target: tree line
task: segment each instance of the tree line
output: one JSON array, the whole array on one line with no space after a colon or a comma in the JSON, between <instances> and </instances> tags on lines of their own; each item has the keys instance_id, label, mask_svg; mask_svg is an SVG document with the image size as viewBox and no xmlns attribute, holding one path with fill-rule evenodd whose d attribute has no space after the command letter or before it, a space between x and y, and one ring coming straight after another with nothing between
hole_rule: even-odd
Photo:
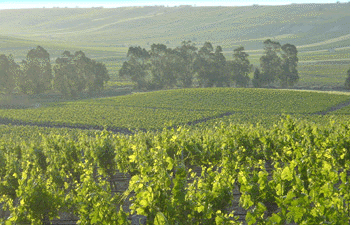
<instances>
[{"instance_id":1,"label":"tree line","mask_svg":"<svg viewBox=\"0 0 355 228\"><path fill-rule=\"evenodd\" d=\"M17 90L21 93L30 95L44 93L53 90L61 92L66 97L76 97L82 92L87 92L92 95L94 93L103 89L104 83L109 80L109 75L105 65L89 58L81 51L77 51L73 55L68 51L64 51L61 57L57 58L53 67L51 65L49 53L40 46L30 50L25 59L18 65L14 60L13 56L0 55L0 91L6 94L10 94Z\"/></svg>"},{"instance_id":2,"label":"tree line","mask_svg":"<svg viewBox=\"0 0 355 228\"><path fill-rule=\"evenodd\" d=\"M297 48L291 44L282 45L278 42L272 41L269 39L264 42L264 53L260 60L260 69L257 67L253 67L248 58L249 55L245 52L244 47L241 46L233 50L233 60L227 60L223 54L222 47L218 46L214 49L213 45L209 42L205 42L203 46L199 49L190 41L183 41L181 45L173 49L169 48L163 44L152 44L149 51L139 46L130 47L127 53L128 60L124 62L118 74L122 78L129 79L136 83L138 89L164 89L178 87L213 87L234 86L247 87L250 81L251 81L254 87L265 87L275 83L284 88L293 86L299 79L297 68L298 59L297 54ZM254 77L250 79L249 74L254 70Z\"/></svg>"},{"instance_id":3,"label":"tree line","mask_svg":"<svg viewBox=\"0 0 355 228\"><path fill-rule=\"evenodd\" d=\"M251 83L255 87L266 87L274 84L284 88L295 86L299 79L297 68L298 60L296 47L291 44L282 44L269 39L264 41L264 52L260 59L260 67L254 67L250 62L247 54L242 46L233 50L233 60L228 60L224 57L221 45L214 48L210 42L206 42L199 50L191 41L183 41L181 45L173 49L163 44L152 44L150 50L138 46L129 48L127 55L128 60L124 62L119 71L120 78L128 79L135 83L138 89L152 90L157 89L200 87L231 87L235 86L246 87ZM38 94L53 90L61 92L66 97L76 97L83 92L93 94L103 89L104 83L110 79L108 72L104 64L86 57L82 51L78 51L72 54L68 51L64 51L61 57L57 58L52 68L49 53L40 46L36 48L29 51L25 59L18 65L14 60L13 56L0 55L0 92L11 95L15 90L24 94ZM344 87L350 90L350 69ZM253 78L248 77L253 72Z\"/></svg>"}]
</instances>

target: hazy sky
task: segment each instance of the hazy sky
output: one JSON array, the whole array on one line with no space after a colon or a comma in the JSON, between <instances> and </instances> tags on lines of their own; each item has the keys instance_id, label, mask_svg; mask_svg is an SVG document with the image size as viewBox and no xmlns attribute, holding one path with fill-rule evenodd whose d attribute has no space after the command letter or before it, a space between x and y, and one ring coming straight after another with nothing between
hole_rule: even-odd
<instances>
[{"instance_id":1,"label":"hazy sky","mask_svg":"<svg viewBox=\"0 0 355 228\"><path fill-rule=\"evenodd\" d=\"M187 5L206 6L237 6L257 4L264 5L278 5L296 3L334 3L338 0L272 0L240 0L230 1L226 0L222 1L211 0L203 1L194 0L190 1L182 0L169 1L155 0L150 1L144 0L129 1L125 0L108 1L78 0L62 0L60 1L56 0L52 1L34 0L21 0L23 1L15 0L0 0L0 9L32 8L40 8L44 7L48 8L57 7L68 7L72 8L77 7L97 7L102 6L106 8L114 7L127 6L133 6L156 5L173 6L182 5L189 4ZM340 0L340 2L349 2L349 0Z\"/></svg>"}]
</instances>

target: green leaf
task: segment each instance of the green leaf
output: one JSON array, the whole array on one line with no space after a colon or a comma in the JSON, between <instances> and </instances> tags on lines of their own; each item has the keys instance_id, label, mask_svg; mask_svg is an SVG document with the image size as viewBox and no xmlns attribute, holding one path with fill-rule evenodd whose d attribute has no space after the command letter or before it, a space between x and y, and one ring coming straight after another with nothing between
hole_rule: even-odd
<instances>
[{"instance_id":1,"label":"green leaf","mask_svg":"<svg viewBox=\"0 0 355 228\"><path fill-rule=\"evenodd\" d=\"M244 209L248 209L249 207L253 206L253 201L251 200L251 196L246 194L244 194L243 196L242 194L241 200L242 206Z\"/></svg>"},{"instance_id":2,"label":"green leaf","mask_svg":"<svg viewBox=\"0 0 355 228\"><path fill-rule=\"evenodd\" d=\"M167 171L168 170L169 171L173 169L174 165L174 160L172 158L168 157L167 156L166 160L168 163Z\"/></svg>"},{"instance_id":3,"label":"green leaf","mask_svg":"<svg viewBox=\"0 0 355 228\"><path fill-rule=\"evenodd\" d=\"M145 207L149 206L149 204L147 200L144 199L140 201L140 206L141 204L144 208Z\"/></svg>"},{"instance_id":4,"label":"green leaf","mask_svg":"<svg viewBox=\"0 0 355 228\"><path fill-rule=\"evenodd\" d=\"M256 223L256 218L249 212L247 212L246 219L248 225L252 225Z\"/></svg>"},{"instance_id":5,"label":"green leaf","mask_svg":"<svg viewBox=\"0 0 355 228\"><path fill-rule=\"evenodd\" d=\"M165 216L162 214L164 213L158 212L155 217L154 220L154 225L167 225L167 222Z\"/></svg>"},{"instance_id":6,"label":"green leaf","mask_svg":"<svg viewBox=\"0 0 355 228\"><path fill-rule=\"evenodd\" d=\"M134 162L136 159L136 155L132 154L134 155L130 155L129 158L130 163L131 162Z\"/></svg>"},{"instance_id":7,"label":"green leaf","mask_svg":"<svg viewBox=\"0 0 355 228\"><path fill-rule=\"evenodd\" d=\"M289 180L289 181L293 179L292 172L289 167L285 167L282 172L281 175L281 179L284 180Z\"/></svg>"},{"instance_id":8,"label":"green leaf","mask_svg":"<svg viewBox=\"0 0 355 228\"><path fill-rule=\"evenodd\" d=\"M274 214L270 217L270 221L274 224L280 224L282 220L280 216L276 214Z\"/></svg>"},{"instance_id":9,"label":"green leaf","mask_svg":"<svg viewBox=\"0 0 355 228\"><path fill-rule=\"evenodd\" d=\"M223 225L224 223L224 219L218 215L217 216L215 219L216 225Z\"/></svg>"},{"instance_id":10,"label":"green leaf","mask_svg":"<svg viewBox=\"0 0 355 228\"><path fill-rule=\"evenodd\" d=\"M136 210L138 215L145 215L145 212L143 208L139 208Z\"/></svg>"},{"instance_id":11,"label":"green leaf","mask_svg":"<svg viewBox=\"0 0 355 228\"><path fill-rule=\"evenodd\" d=\"M201 206L197 207L197 212L199 212L199 213L203 211L204 210L204 206Z\"/></svg>"},{"instance_id":12,"label":"green leaf","mask_svg":"<svg viewBox=\"0 0 355 228\"><path fill-rule=\"evenodd\" d=\"M283 195L282 187L280 183L278 183L275 188L276 192L276 194L280 196Z\"/></svg>"},{"instance_id":13,"label":"green leaf","mask_svg":"<svg viewBox=\"0 0 355 228\"><path fill-rule=\"evenodd\" d=\"M66 182L64 182L64 186L66 190L67 189L69 188L69 184Z\"/></svg>"},{"instance_id":14,"label":"green leaf","mask_svg":"<svg viewBox=\"0 0 355 228\"><path fill-rule=\"evenodd\" d=\"M139 176L137 175L136 175L132 177L130 181L130 182L135 183L139 180Z\"/></svg>"}]
</instances>

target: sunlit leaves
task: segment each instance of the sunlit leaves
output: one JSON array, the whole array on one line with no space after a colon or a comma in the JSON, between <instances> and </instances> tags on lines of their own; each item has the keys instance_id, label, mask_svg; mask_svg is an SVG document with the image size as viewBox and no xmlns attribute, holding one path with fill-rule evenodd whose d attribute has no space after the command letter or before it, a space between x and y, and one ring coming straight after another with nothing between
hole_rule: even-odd
<instances>
[{"instance_id":1,"label":"sunlit leaves","mask_svg":"<svg viewBox=\"0 0 355 228\"><path fill-rule=\"evenodd\" d=\"M65 210L72 211L79 219L79 224L127 224L129 215L137 214L147 216L147 224L234 224L237 218L230 214L232 202L234 189L237 187L241 194L239 205L247 211L246 224L349 224L350 216L350 128L345 124L338 125L331 123L319 125L306 121L284 118L272 128L265 128L260 126L226 125L191 130L183 127L176 129L165 129L160 132L138 133L132 136L115 135L106 131L92 135L79 134L74 137L55 135L46 135L29 143L19 140L8 142L4 140L0 143L1 174L0 178L0 201L11 213L11 217L2 223L17 224L43 224L57 216L58 211ZM117 169L132 176L127 190L121 194L111 194L110 175ZM129 196L131 200L131 206L128 212L118 209ZM201 173L196 171L197 166L203 169ZM40 201L43 206L35 208Z\"/></svg>"}]
</instances>

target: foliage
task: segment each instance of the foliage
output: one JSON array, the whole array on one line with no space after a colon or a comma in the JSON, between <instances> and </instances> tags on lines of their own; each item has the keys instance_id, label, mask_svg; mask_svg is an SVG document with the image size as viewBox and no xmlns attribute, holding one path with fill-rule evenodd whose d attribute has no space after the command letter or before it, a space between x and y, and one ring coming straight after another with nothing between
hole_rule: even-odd
<instances>
[{"instance_id":1,"label":"foliage","mask_svg":"<svg viewBox=\"0 0 355 228\"><path fill-rule=\"evenodd\" d=\"M259 88L262 87L262 78L261 78L262 76L260 72L259 68L256 68L254 72L254 77L253 75L252 83L255 88Z\"/></svg>"},{"instance_id":2,"label":"foliage","mask_svg":"<svg viewBox=\"0 0 355 228\"><path fill-rule=\"evenodd\" d=\"M82 91L86 91L91 95L103 89L105 84L110 78L105 64L89 59L82 51L78 51L72 56L69 51L65 51L62 55L62 58L57 58L56 64L53 68L54 74L54 78L52 75L52 67L50 61L50 55L45 49L38 45L36 49L31 49L28 53L25 60L23 60L21 65L22 69L15 62L12 56L7 57L4 55L0 55L0 80L1 88L5 93L10 94L14 91L14 88L18 87L19 92L30 95L34 94L35 95L47 92L53 89L60 91L65 97L77 97Z\"/></svg>"},{"instance_id":3,"label":"foliage","mask_svg":"<svg viewBox=\"0 0 355 228\"><path fill-rule=\"evenodd\" d=\"M16 86L16 81L20 75L21 73L19 65L15 63L15 62L12 55L10 55L7 57L4 55L0 55L0 90L5 92L6 93L11 93Z\"/></svg>"},{"instance_id":4,"label":"foliage","mask_svg":"<svg viewBox=\"0 0 355 228\"><path fill-rule=\"evenodd\" d=\"M260 84L264 86L274 82L274 81L280 77L282 73L281 64L281 59L279 55L278 55L280 51L281 47L280 43L278 42L272 41L270 39L263 41L264 45L264 54L260 59L260 66L262 71L262 75Z\"/></svg>"},{"instance_id":5,"label":"foliage","mask_svg":"<svg viewBox=\"0 0 355 228\"><path fill-rule=\"evenodd\" d=\"M124 212L121 205L118 213L116 209L119 204L119 195L114 195L112 198L109 185L105 180L97 179L96 181L93 177L93 171L92 167L85 167L85 172L80 176L81 182L77 188L77 194L75 198L74 197L74 202L77 208L77 214L80 219L78 220L77 224L84 225L129 225L127 213Z\"/></svg>"},{"instance_id":6,"label":"foliage","mask_svg":"<svg viewBox=\"0 0 355 228\"><path fill-rule=\"evenodd\" d=\"M298 59L297 54L297 49L293 44L288 44L282 45L278 42L267 39L264 43L264 55L260 59L261 74L257 74L257 79L254 75L253 85L258 87L262 87L273 83L277 80L283 88L292 87L299 79L297 68Z\"/></svg>"},{"instance_id":7,"label":"foliage","mask_svg":"<svg viewBox=\"0 0 355 228\"><path fill-rule=\"evenodd\" d=\"M12 123L20 122L36 124L41 126L74 127L86 129L94 128L98 129L106 127L111 129L120 128L143 129L160 129L164 127L171 127L185 124L189 125L217 118L227 114L230 115L234 113L238 116L246 116L252 119L249 123L261 120L269 121L268 115L278 117L282 112L294 115L307 115L325 110L338 104L349 100L349 95L303 91L257 89L249 88L198 88L196 89L188 89L159 91L147 93L140 93L124 96L109 98L91 99L78 101L55 103L33 109L14 109L0 110L0 117L8 120Z\"/></svg>"},{"instance_id":8,"label":"foliage","mask_svg":"<svg viewBox=\"0 0 355 228\"><path fill-rule=\"evenodd\" d=\"M173 52L170 48L169 50L166 45L162 44L152 44L151 46L149 63L150 63L149 68L152 78L150 87L153 89L157 89L172 88L177 82L177 76L175 72L176 65L174 61L177 56Z\"/></svg>"},{"instance_id":9,"label":"foliage","mask_svg":"<svg viewBox=\"0 0 355 228\"><path fill-rule=\"evenodd\" d=\"M43 48L38 45L36 49L31 49L28 53L25 60L23 60L22 64L23 72L22 76L19 80L19 86L22 93L29 94L39 94L47 91L51 89L52 85L51 86L52 76L52 70L50 60L50 56L48 52Z\"/></svg>"},{"instance_id":10,"label":"foliage","mask_svg":"<svg viewBox=\"0 0 355 228\"><path fill-rule=\"evenodd\" d=\"M347 72L348 77L346 79L344 85L345 89L350 90L350 68Z\"/></svg>"},{"instance_id":11,"label":"foliage","mask_svg":"<svg viewBox=\"0 0 355 228\"><path fill-rule=\"evenodd\" d=\"M128 78L132 80L133 82L137 83L137 87L140 89L148 87L148 83L146 78L148 66L147 60L148 60L150 56L148 52L143 48L139 47L130 47L127 53L127 58L128 56L129 60L124 62L121 69L119 71L119 76L122 78Z\"/></svg>"},{"instance_id":12,"label":"foliage","mask_svg":"<svg viewBox=\"0 0 355 228\"><path fill-rule=\"evenodd\" d=\"M237 85L239 85L243 87L246 87L250 79L248 75L248 74L251 70L251 65L248 59L249 55L245 52L244 51L244 46L243 48L242 46L235 49L234 50L234 55L233 53L234 61L229 61L229 66L228 70L230 73L230 78L231 82L233 82Z\"/></svg>"},{"instance_id":13,"label":"foliage","mask_svg":"<svg viewBox=\"0 0 355 228\"><path fill-rule=\"evenodd\" d=\"M194 73L194 60L196 59L197 53L196 54L197 47L190 41L183 41L180 46L175 48L174 50L176 54L178 57L176 60L177 70L176 72L178 76L178 79L177 86L185 88L188 88L192 86Z\"/></svg>"},{"instance_id":14,"label":"foliage","mask_svg":"<svg viewBox=\"0 0 355 228\"><path fill-rule=\"evenodd\" d=\"M172 49L163 44L151 44L151 50L147 51L139 46L129 48L127 55L130 59L124 62L119 72L120 78L128 78L137 84L137 88L142 89L160 89L173 88L177 86L190 87L194 79L197 87L207 87L238 86L247 87L250 79L248 75L252 68L247 54L242 46L234 49L233 60L228 62L222 52L222 47L218 45L214 51L212 43L207 42L196 52L197 48L189 42L183 41L182 46ZM298 59L296 46L289 44L281 45L280 43L272 41L269 39L264 42L264 55L260 58L261 74L257 74L253 81L254 86L258 87L262 87L278 81L282 87L292 87L299 79L297 68Z\"/></svg>"},{"instance_id":15,"label":"foliage","mask_svg":"<svg viewBox=\"0 0 355 228\"><path fill-rule=\"evenodd\" d=\"M342 124L331 122L319 125L306 121L296 121L288 117L284 117L270 129L258 126L222 125L192 130L187 128L167 129L157 133L139 133L133 136L114 135L108 132L97 133L94 137L83 134L78 135L76 139L66 139L59 135L43 136L42 140L34 141L30 144L15 142L2 141L0 150L1 194L0 200L12 214L2 222L9 224L49 224L52 219L59 215L58 211L70 211L79 217L78 224L129 224L128 215L138 214L147 216L147 224L238 224L237 218L232 211L238 208L231 208L234 188L238 188L241 193L239 204L247 211L246 224L350 224L350 131L349 122ZM132 177L128 189L122 194L111 194L108 179L111 166L119 168L121 172L130 173ZM130 211L125 212L121 209L122 202L133 192ZM110 161L101 158L101 154L111 154ZM196 173L195 167L202 167L201 175Z\"/></svg>"},{"instance_id":16,"label":"foliage","mask_svg":"<svg viewBox=\"0 0 355 228\"><path fill-rule=\"evenodd\" d=\"M76 52L72 56L69 51L65 51L62 55L64 57L56 59L56 65L54 66L54 70L55 76L53 81L54 88L60 91L64 96L69 97L77 97L82 91L87 90L91 94L98 91L102 90L104 87L104 83L110 79L105 65L97 62L86 57L84 53L80 51Z\"/></svg>"},{"instance_id":17,"label":"foliage","mask_svg":"<svg viewBox=\"0 0 355 228\"><path fill-rule=\"evenodd\" d=\"M281 86L285 88L290 87L292 87L299 79L297 68L298 59L297 54L298 52L296 46L289 44L284 44L286 45L282 45L281 50L282 48L282 69L283 71L279 78L281 82Z\"/></svg>"},{"instance_id":18,"label":"foliage","mask_svg":"<svg viewBox=\"0 0 355 228\"><path fill-rule=\"evenodd\" d=\"M205 42L205 44L199 49L198 53L197 58L194 64L195 72L197 73L198 87L209 87L216 86L218 87L226 85L227 81L225 71L226 73L226 66L227 62L222 52L221 46L217 46L213 54L213 45L209 42Z\"/></svg>"}]
</instances>

